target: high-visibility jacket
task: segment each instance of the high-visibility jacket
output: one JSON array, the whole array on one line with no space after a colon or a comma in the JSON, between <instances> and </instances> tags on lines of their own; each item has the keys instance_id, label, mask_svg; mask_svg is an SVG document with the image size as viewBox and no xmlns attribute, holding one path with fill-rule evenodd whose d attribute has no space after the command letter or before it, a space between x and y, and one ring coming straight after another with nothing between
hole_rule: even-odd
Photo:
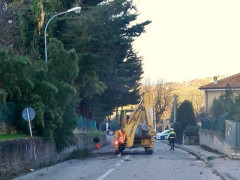
<instances>
[{"instance_id":1,"label":"high-visibility jacket","mask_svg":"<svg viewBox=\"0 0 240 180\"><path fill-rule=\"evenodd\" d=\"M175 139L176 137L176 133L173 131L171 131L168 135L167 139Z\"/></svg>"},{"instance_id":2,"label":"high-visibility jacket","mask_svg":"<svg viewBox=\"0 0 240 180\"><path fill-rule=\"evenodd\" d=\"M123 134L121 130L119 133L119 143L123 144L125 141L126 134L125 136L124 132Z\"/></svg>"}]
</instances>

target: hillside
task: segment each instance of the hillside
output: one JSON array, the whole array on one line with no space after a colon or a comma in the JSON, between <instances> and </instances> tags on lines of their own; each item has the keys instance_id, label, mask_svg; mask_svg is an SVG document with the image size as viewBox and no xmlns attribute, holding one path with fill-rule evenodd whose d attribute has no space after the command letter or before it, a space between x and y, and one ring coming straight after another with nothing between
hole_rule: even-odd
<instances>
[{"instance_id":1,"label":"hillside","mask_svg":"<svg viewBox=\"0 0 240 180\"><path fill-rule=\"evenodd\" d=\"M199 79L195 79L191 81L188 81L180 83L172 83L174 88L172 95L176 94L178 98L178 104L181 104L184 100L188 100L192 102L195 113L198 113L203 111L204 103L204 91L199 90L198 88L203 85L210 83L214 80L213 79L212 77L205 77L207 78ZM169 119L172 107L169 107L168 111L165 113L163 119ZM226 77L226 75L220 75L222 76L217 76L219 80ZM173 97L172 100L173 102Z\"/></svg>"},{"instance_id":2,"label":"hillside","mask_svg":"<svg viewBox=\"0 0 240 180\"><path fill-rule=\"evenodd\" d=\"M173 95L175 94L177 95L177 99L178 105L182 103L184 100L188 100L192 102L195 113L197 113L203 111L204 103L204 92L199 90L198 88L201 86L212 82L212 78L209 77L202 79L195 79L191 81L188 81L180 83L175 83L177 82L171 83L174 90L172 92L172 101L173 103ZM172 103L171 104L168 108L168 109L164 114L163 119L169 119L170 117L172 107Z\"/></svg>"}]
</instances>

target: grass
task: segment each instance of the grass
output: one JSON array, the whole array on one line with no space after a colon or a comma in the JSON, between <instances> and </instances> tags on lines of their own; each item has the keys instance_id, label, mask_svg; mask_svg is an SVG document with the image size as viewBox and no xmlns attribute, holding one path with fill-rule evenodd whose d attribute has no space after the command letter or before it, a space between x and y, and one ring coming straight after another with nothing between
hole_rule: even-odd
<instances>
[{"instance_id":1,"label":"grass","mask_svg":"<svg viewBox=\"0 0 240 180\"><path fill-rule=\"evenodd\" d=\"M99 136L103 134L104 133L102 133L98 131L94 131L92 132L86 133L76 134L76 136L80 136L81 137L82 136L83 137L87 135L93 137Z\"/></svg>"},{"instance_id":2,"label":"grass","mask_svg":"<svg viewBox=\"0 0 240 180\"><path fill-rule=\"evenodd\" d=\"M216 159L216 157L214 156L208 156L207 159L208 161Z\"/></svg>"},{"instance_id":3,"label":"grass","mask_svg":"<svg viewBox=\"0 0 240 180\"><path fill-rule=\"evenodd\" d=\"M72 159L84 159L92 156L92 154L90 150L86 149L84 149L80 150L74 151L72 154L71 153L67 159L69 160Z\"/></svg>"},{"instance_id":4,"label":"grass","mask_svg":"<svg viewBox=\"0 0 240 180\"><path fill-rule=\"evenodd\" d=\"M97 136L102 135L102 133L98 131L95 131L88 134L89 135L93 137Z\"/></svg>"},{"instance_id":5,"label":"grass","mask_svg":"<svg viewBox=\"0 0 240 180\"><path fill-rule=\"evenodd\" d=\"M30 136L22 134L0 134L0 140L4 140L15 139L25 138L30 137Z\"/></svg>"}]
</instances>

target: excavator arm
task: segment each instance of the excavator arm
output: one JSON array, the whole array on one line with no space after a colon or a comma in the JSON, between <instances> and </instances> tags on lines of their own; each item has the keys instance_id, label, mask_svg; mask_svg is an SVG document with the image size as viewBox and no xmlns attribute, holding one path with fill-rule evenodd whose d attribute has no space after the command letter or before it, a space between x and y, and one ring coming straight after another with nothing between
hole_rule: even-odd
<instances>
[{"instance_id":1,"label":"excavator arm","mask_svg":"<svg viewBox=\"0 0 240 180\"><path fill-rule=\"evenodd\" d=\"M142 102L143 99L142 99L137 108L133 113L133 115L131 116L127 125L125 125L125 130L127 142L127 147L132 147L134 142L134 138L137 127L142 116L142 109L143 107L141 106Z\"/></svg>"},{"instance_id":2,"label":"excavator arm","mask_svg":"<svg viewBox=\"0 0 240 180\"><path fill-rule=\"evenodd\" d=\"M145 148L145 153L150 154L154 153L153 152L155 131L153 123L153 97L152 93L148 92L143 93L143 97L135 110L131 113L130 117L128 120L126 114L127 110L123 110L121 111L121 115L120 122L121 128L124 128L125 133L126 137L125 142L125 147L128 148L141 147ZM115 141L114 141L116 153L119 150L118 137L121 130L122 129L120 129L115 132Z\"/></svg>"},{"instance_id":3,"label":"excavator arm","mask_svg":"<svg viewBox=\"0 0 240 180\"><path fill-rule=\"evenodd\" d=\"M142 99L141 100L136 109L132 114L128 122L124 124L126 136L127 142L126 140L127 144L126 147L132 147L134 143L134 139L137 127L138 127L140 123L142 127L141 128L146 130L149 137L150 136L154 136L155 132L153 125L153 97L151 93L149 92L145 92Z\"/></svg>"}]
</instances>

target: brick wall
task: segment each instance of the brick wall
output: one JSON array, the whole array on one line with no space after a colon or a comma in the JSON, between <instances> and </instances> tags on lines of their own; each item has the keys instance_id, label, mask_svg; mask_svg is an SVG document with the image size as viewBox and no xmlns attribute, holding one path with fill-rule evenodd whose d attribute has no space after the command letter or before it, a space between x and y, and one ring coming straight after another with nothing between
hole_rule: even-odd
<instances>
[{"instance_id":1,"label":"brick wall","mask_svg":"<svg viewBox=\"0 0 240 180\"><path fill-rule=\"evenodd\" d=\"M87 136L83 137L74 137L74 145L64 149L62 152L58 153L56 149L56 145L54 141L47 141L42 138L24 139L14 140L0 141L0 179L4 179L9 177L14 176L27 171L30 169L35 169L44 166L56 163L62 161L68 157L72 152L86 148L90 150L94 149L93 137ZM106 143L106 135L99 136L101 146L104 146Z\"/></svg>"},{"instance_id":2,"label":"brick wall","mask_svg":"<svg viewBox=\"0 0 240 180\"><path fill-rule=\"evenodd\" d=\"M202 128L199 132L199 143L200 145L204 145L216 150L217 150L222 153L228 156L229 158L234 159L240 159L240 148L231 148L231 146L227 143L225 139L221 138L217 133L217 132L212 131L208 130L204 130Z\"/></svg>"}]
</instances>

